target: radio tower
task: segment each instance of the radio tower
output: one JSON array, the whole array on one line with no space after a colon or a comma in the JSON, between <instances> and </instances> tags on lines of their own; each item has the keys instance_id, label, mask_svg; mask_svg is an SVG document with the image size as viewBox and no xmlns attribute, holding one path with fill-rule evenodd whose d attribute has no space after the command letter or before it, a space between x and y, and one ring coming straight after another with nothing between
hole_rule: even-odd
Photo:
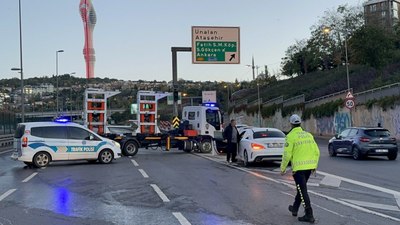
<instances>
[{"instance_id":1,"label":"radio tower","mask_svg":"<svg viewBox=\"0 0 400 225\"><path fill-rule=\"evenodd\" d=\"M95 11L93 6L91 0L82 0L80 1L79 10L83 21L84 29L85 43L83 51L84 58L86 63L86 77L87 79L91 78L94 78L94 71L95 55L95 51L93 47L93 32L96 21L97 20Z\"/></svg>"}]
</instances>

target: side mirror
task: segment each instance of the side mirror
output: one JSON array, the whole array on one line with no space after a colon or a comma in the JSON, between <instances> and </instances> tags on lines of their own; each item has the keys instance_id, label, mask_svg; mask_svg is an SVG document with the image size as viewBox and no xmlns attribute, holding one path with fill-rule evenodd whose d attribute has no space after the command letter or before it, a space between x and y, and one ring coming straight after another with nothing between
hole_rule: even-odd
<instances>
[{"instance_id":1,"label":"side mirror","mask_svg":"<svg viewBox=\"0 0 400 225\"><path fill-rule=\"evenodd\" d=\"M342 138L341 137L340 134L335 134L335 138L338 139Z\"/></svg>"}]
</instances>

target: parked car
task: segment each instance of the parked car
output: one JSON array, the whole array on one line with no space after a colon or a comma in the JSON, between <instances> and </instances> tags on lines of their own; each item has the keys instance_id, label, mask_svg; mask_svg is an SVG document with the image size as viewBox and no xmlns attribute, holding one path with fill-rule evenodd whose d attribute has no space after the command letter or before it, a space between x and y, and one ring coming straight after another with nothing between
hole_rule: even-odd
<instances>
[{"instance_id":1,"label":"parked car","mask_svg":"<svg viewBox=\"0 0 400 225\"><path fill-rule=\"evenodd\" d=\"M236 127L237 128L239 133L240 133L246 129L251 127L251 126L244 124L237 124Z\"/></svg>"},{"instance_id":2,"label":"parked car","mask_svg":"<svg viewBox=\"0 0 400 225\"><path fill-rule=\"evenodd\" d=\"M51 161L66 160L87 160L90 162L94 162L98 161L104 164L110 163L115 159L120 158L121 152L119 143L100 136L92 131L78 124L61 120L57 122L36 122L18 123L14 137L14 151L12 155L13 159L21 161L28 165L33 165L37 167L46 167Z\"/></svg>"},{"instance_id":3,"label":"parked car","mask_svg":"<svg viewBox=\"0 0 400 225\"><path fill-rule=\"evenodd\" d=\"M244 166L249 166L252 162L271 161L281 161L284 150L285 140L285 134L281 130L274 128L262 127L264 128L249 127L241 132L241 138L238 149L238 154L237 158L243 161Z\"/></svg>"},{"instance_id":4,"label":"parked car","mask_svg":"<svg viewBox=\"0 0 400 225\"><path fill-rule=\"evenodd\" d=\"M344 130L339 134L336 135L329 140L328 148L329 154L332 158L338 154L347 154L352 155L353 159L357 160L363 158L367 156L387 156L389 160L396 160L398 152L398 148L396 138L390 136L390 132L386 129L379 127L351 127Z\"/></svg>"}]
</instances>

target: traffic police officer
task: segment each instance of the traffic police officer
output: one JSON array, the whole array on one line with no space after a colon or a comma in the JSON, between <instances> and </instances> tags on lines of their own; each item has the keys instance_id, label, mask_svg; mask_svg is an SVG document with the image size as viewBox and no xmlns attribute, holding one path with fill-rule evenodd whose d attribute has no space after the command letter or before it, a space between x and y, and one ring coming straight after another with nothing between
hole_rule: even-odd
<instances>
[{"instance_id":1,"label":"traffic police officer","mask_svg":"<svg viewBox=\"0 0 400 225\"><path fill-rule=\"evenodd\" d=\"M286 168L291 161L292 173L296 186L297 194L293 204L288 207L293 216L297 216L297 213L301 204L305 207L305 216L297 218L300 221L314 223L315 221L309 196L307 190L307 182L310 176L317 168L320 154L320 152L312 134L305 131L300 127L301 119L297 114L293 114L289 120L292 128L287 135L283 156L280 168L282 175L286 173Z\"/></svg>"}]
</instances>

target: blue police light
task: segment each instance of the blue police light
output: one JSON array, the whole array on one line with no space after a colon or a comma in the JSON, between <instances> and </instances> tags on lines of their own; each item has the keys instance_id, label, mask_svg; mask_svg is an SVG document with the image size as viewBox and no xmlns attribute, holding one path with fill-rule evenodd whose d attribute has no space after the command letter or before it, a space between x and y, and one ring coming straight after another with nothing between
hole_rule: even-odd
<instances>
[{"instance_id":1,"label":"blue police light","mask_svg":"<svg viewBox=\"0 0 400 225\"><path fill-rule=\"evenodd\" d=\"M71 121L67 118L63 117L59 117L55 119L54 122L62 123L66 123Z\"/></svg>"},{"instance_id":2,"label":"blue police light","mask_svg":"<svg viewBox=\"0 0 400 225\"><path fill-rule=\"evenodd\" d=\"M201 104L206 107L217 107L217 103L211 102L208 102Z\"/></svg>"}]
</instances>

